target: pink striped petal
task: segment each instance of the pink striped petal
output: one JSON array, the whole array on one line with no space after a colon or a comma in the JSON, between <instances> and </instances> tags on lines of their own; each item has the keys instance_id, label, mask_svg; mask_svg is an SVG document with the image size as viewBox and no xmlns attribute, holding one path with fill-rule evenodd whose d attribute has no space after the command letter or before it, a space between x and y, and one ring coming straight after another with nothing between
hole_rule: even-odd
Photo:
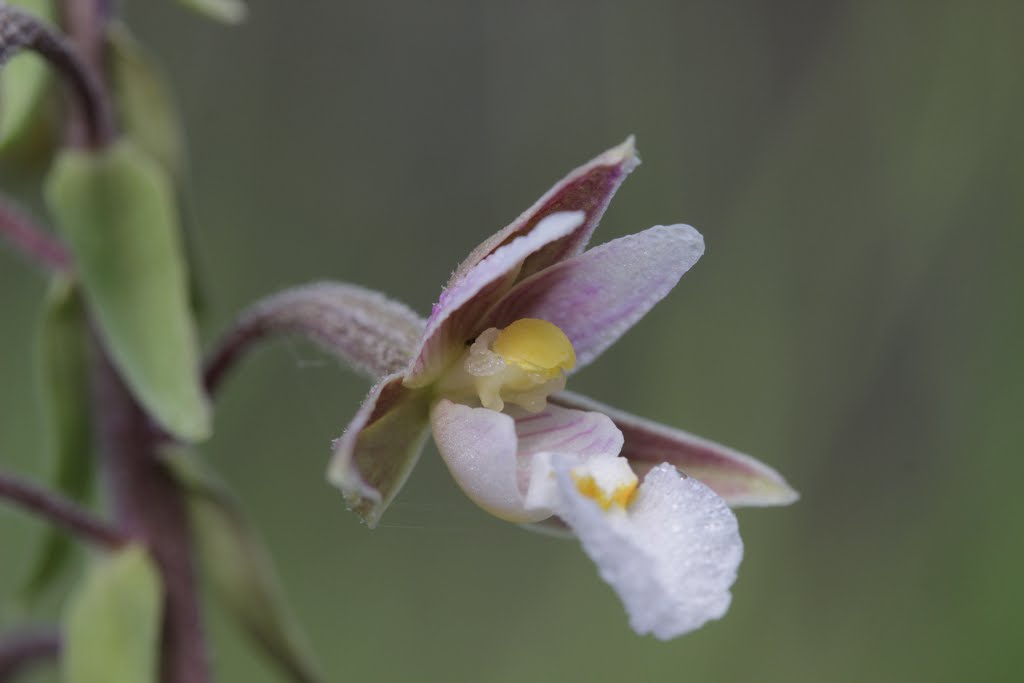
<instances>
[{"instance_id":1,"label":"pink striped petal","mask_svg":"<svg viewBox=\"0 0 1024 683\"><path fill-rule=\"evenodd\" d=\"M588 163L574 170L552 188L530 208L508 226L479 245L456 270L449 283L450 288L464 277L480 262L501 247L517 237L529 233L544 218L554 213L569 211L583 211L587 217L576 230L533 254L524 263L520 277L526 277L583 250L614 194L624 179L639 163L633 139L631 135L624 143L607 151Z\"/></svg>"},{"instance_id":2,"label":"pink striped petal","mask_svg":"<svg viewBox=\"0 0 1024 683\"><path fill-rule=\"evenodd\" d=\"M386 376L376 384L341 437L336 440L327 478L341 489L350 508L359 513L371 528L375 527L386 508L397 494L417 461L427 434L429 397L425 393L406 388L402 383L402 373Z\"/></svg>"},{"instance_id":3,"label":"pink striped petal","mask_svg":"<svg viewBox=\"0 0 1024 683\"><path fill-rule=\"evenodd\" d=\"M555 453L576 463L596 455L616 455L622 445L622 436L609 418L598 413L569 410L553 406L535 415L516 410L509 414L482 408L476 408L442 399L431 410L431 421L435 442L453 477L470 499L495 516L513 522L535 522L550 516L551 508L545 504L543 492L530 489L534 456L543 453ZM528 491L535 500L527 496Z\"/></svg>"},{"instance_id":4,"label":"pink striped petal","mask_svg":"<svg viewBox=\"0 0 1024 683\"><path fill-rule=\"evenodd\" d=\"M726 446L620 411L577 394L563 392L549 398L549 403L579 410L600 412L610 417L622 432L625 440L621 455L629 460L632 467L641 477L658 464L666 462L707 485L732 506L756 506L787 505L797 500L799 496L778 472L755 459Z\"/></svg>"},{"instance_id":5,"label":"pink striped petal","mask_svg":"<svg viewBox=\"0 0 1024 683\"><path fill-rule=\"evenodd\" d=\"M487 328L481 326L484 315L514 283L524 262L530 255L567 236L579 227L586 218L582 211L549 215L530 232L517 238L490 254L465 275L442 293L426 324L423 337L405 378L408 387L422 387L434 380L465 348L465 343Z\"/></svg>"},{"instance_id":6,"label":"pink striped petal","mask_svg":"<svg viewBox=\"0 0 1024 683\"><path fill-rule=\"evenodd\" d=\"M518 442L517 454L522 458L541 452L570 453L586 459L594 455L618 455L623 445L623 437L610 418L599 412L572 410L550 404L543 411L534 414L518 409L509 410L515 421L515 429Z\"/></svg>"},{"instance_id":7,"label":"pink striped petal","mask_svg":"<svg viewBox=\"0 0 1024 683\"><path fill-rule=\"evenodd\" d=\"M674 287L681 277L702 255L704 248L703 237L687 224L656 227L606 243L548 268L521 282L508 292L488 315L484 327L503 327L520 318L539 318L554 323L564 331L575 348L578 369L592 361L631 327Z\"/></svg>"}]
</instances>

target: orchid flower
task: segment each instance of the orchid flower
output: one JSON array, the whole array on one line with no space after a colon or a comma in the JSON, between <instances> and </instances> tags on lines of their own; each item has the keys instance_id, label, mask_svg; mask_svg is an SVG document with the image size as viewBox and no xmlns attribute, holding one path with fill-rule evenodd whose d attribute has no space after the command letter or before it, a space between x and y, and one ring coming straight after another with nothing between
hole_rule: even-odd
<instances>
[{"instance_id":1,"label":"orchid flower","mask_svg":"<svg viewBox=\"0 0 1024 683\"><path fill-rule=\"evenodd\" d=\"M509 226L484 241L457 268L422 327L406 367L379 380L335 446L328 476L369 526L375 526L413 468L429 432L455 481L476 504L504 520L526 524L567 525L624 603L635 631L665 639L679 636L725 614L743 549L731 505L774 505L791 503L797 495L777 472L744 454L678 430L652 423L564 391L568 375L595 360L673 288L704 252L703 237L689 225L659 226L584 250L615 190L639 162L631 138L569 174Z\"/></svg>"}]
</instances>

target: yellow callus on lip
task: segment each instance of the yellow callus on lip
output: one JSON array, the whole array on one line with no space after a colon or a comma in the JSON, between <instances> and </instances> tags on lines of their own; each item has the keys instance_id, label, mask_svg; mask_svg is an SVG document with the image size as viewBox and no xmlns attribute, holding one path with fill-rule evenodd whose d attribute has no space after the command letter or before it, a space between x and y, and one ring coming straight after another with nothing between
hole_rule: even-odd
<instances>
[{"instance_id":1,"label":"yellow callus on lip","mask_svg":"<svg viewBox=\"0 0 1024 683\"><path fill-rule=\"evenodd\" d=\"M580 494L595 501L604 510L615 508L623 510L632 502L639 484L638 478L624 458L611 455L599 455L591 458L577 467L572 469L570 473Z\"/></svg>"},{"instance_id":2,"label":"yellow callus on lip","mask_svg":"<svg viewBox=\"0 0 1024 683\"><path fill-rule=\"evenodd\" d=\"M502 330L493 343L492 350L501 356L506 363L512 364L530 372L538 372L553 376L562 371L569 371L575 366L576 360L575 352L569 339L557 326L545 320L526 318L513 322Z\"/></svg>"},{"instance_id":3,"label":"yellow callus on lip","mask_svg":"<svg viewBox=\"0 0 1024 683\"><path fill-rule=\"evenodd\" d=\"M624 509L631 501L636 491L638 485L637 481L621 484L609 492L602 488L592 476L586 476L582 477L574 476L577 489L583 495L595 501L605 510L615 507Z\"/></svg>"}]
</instances>

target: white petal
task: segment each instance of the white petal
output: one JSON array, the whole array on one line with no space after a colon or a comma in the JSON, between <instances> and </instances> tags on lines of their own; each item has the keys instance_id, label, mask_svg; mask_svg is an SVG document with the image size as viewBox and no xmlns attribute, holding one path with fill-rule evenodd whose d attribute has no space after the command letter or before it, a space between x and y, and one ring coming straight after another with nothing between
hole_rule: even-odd
<instances>
[{"instance_id":1,"label":"white petal","mask_svg":"<svg viewBox=\"0 0 1024 683\"><path fill-rule=\"evenodd\" d=\"M734 581L743 550L736 519L724 501L696 479L682 477L671 465L662 465L649 472L627 511L613 509L608 512L579 492L569 472L571 464L558 460L555 464L562 501L558 512L580 539L586 552L597 564L601 576L618 593L629 615L631 627L639 634L652 633L660 639L674 638L698 628L708 621L723 616L731 600L730 588Z\"/></svg>"},{"instance_id":2,"label":"white petal","mask_svg":"<svg viewBox=\"0 0 1024 683\"><path fill-rule=\"evenodd\" d=\"M453 477L470 499L495 516L512 522L534 522L549 516L551 511L527 511L519 484L519 469L517 456L517 443L514 420L508 415L484 408L474 408L442 399L432 408L431 417L434 437L440 453Z\"/></svg>"},{"instance_id":3,"label":"white petal","mask_svg":"<svg viewBox=\"0 0 1024 683\"><path fill-rule=\"evenodd\" d=\"M435 440L441 455L457 483L473 501L495 516L514 522L534 522L549 517L560 497L549 460L550 453L558 453L559 459L576 464L595 455L616 455L622 445L622 435L608 417L598 413L579 411L552 406L539 413L532 414L517 409L504 413L485 408L476 408L442 399L431 410L431 421Z\"/></svg>"}]
</instances>

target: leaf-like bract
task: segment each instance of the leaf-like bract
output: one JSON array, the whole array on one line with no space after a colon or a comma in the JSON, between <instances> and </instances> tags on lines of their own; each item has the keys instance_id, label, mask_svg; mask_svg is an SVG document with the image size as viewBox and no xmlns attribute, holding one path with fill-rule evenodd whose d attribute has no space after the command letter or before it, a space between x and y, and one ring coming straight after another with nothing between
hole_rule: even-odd
<instances>
[{"instance_id":1,"label":"leaf-like bract","mask_svg":"<svg viewBox=\"0 0 1024 683\"><path fill-rule=\"evenodd\" d=\"M161 617L162 589L158 573L151 559L143 547L135 545L126 547L100 560L87 575L72 597L65 616L63 650L61 660L63 679L69 683L156 683L159 657L159 638Z\"/></svg>"},{"instance_id":2,"label":"leaf-like bract","mask_svg":"<svg viewBox=\"0 0 1024 683\"><path fill-rule=\"evenodd\" d=\"M71 150L61 153L47 181L46 196L51 211L71 247L87 303L113 361L136 398L162 427L183 441L194 442L208 437L210 429L209 405L201 382L196 335L188 298L187 276L174 197L165 171L128 141L122 140L102 151Z\"/></svg>"}]
</instances>

